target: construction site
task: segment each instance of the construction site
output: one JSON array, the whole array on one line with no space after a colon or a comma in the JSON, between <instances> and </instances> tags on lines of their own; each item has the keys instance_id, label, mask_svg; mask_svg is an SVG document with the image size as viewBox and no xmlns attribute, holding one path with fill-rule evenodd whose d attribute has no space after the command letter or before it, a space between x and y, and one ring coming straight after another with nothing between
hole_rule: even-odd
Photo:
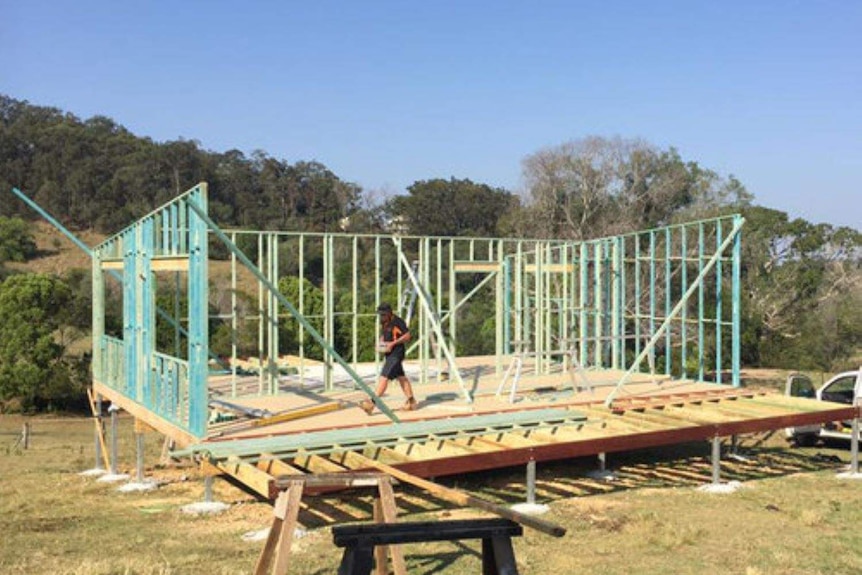
<instances>
[{"instance_id":1,"label":"construction site","mask_svg":"<svg viewBox=\"0 0 862 575\"><path fill-rule=\"evenodd\" d=\"M741 435L859 418L858 408L744 388L740 376L740 272L744 219L733 215L582 242L501 238L428 237L221 229L208 213L206 184L201 183L88 251L93 262L92 385L94 413L101 419L104 401L134 416L139 430L162 433L173 458L194 460L211 480L220 476L275 504L276 521L256 572L264 574L273 560L282 573L300 500L307 494L372 485L380 489L379 523L396 522L391 482L407 483L458 504L475 507L557 537L564 531L532 514L487 503L473 495L440 485L434 478L522 466L527 478L526 502L533 504L536 464L594 455L600 467L608 454L697 441L712 442L712 484L721 485L722 443L732 444ZM374 393L383 359L374 349L381 335L376 308L386 301L407 322L413 335L404 365L418 400L418 410L400 410L404 398L396 385L382 398ZM459 356L459 314L481 301L491 311L482 332L493 354ZM106 333L107 289L121 293L122 333ZM213 353L213 318L230 327L230 355ZM97 460L112 465L108 439L96 432ZM497 548L488 573L504 572L513 561ZM176 293L171 310L160 307L157 295L165 290ZM486 530L482 540L502 537L499 524L473 527ZM16 194L62 230L62 226L17 190ZM370 399L381 409L368 416L360 403ZM392 546L393 570L404 573L404 565ZM173 332L170 346L159 344L158 332ZM288 295L281 280L292 277L297 291ZM240 333L256 335L254 343L241 342ZM215 260L222 272L216 281L212 272Z\"/></svg>"}]
</instances>

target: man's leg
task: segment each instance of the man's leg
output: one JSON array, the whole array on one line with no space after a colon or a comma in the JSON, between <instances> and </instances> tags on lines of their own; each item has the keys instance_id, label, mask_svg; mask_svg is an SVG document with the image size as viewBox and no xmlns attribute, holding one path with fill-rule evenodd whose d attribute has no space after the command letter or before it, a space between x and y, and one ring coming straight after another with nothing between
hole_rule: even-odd
<instances>
[{"instance_id":1,"label":"man's leg","mask_svg":"<svg viewBox=\"0 0 862 575\"><path fill-rule=\"evenodd\" d=\"M388 386L389 380L386 376L381 375L379 378L376 394L380 397L384 395Z\"/></svg>"},{"instance_id":2,"label":"man's leg","mask_svg":"<svg viewBox=\"0 0 862 575\"><path fill-rule=\"evenodd\" d=\"M380 375L377 388L376 393L378 397L382 397L386 390L388 386L389 379L384 375ZM369 415L373 412L374 408L374 403L371 399L367 399L360 402L360 407Z\"/></svg>"},{"instance_id":3,"label":"man's leg","mask_svg":"<svg viewBox=\"0 0 862 575\"><path fill-rule=\"evenodd\" d=\"M399 383L406 398L404 409L410 411L416 409L417 402L416 401L410 380L408 379L406 375L402 375L397 378Z\"/></svg>"}]
</instances>

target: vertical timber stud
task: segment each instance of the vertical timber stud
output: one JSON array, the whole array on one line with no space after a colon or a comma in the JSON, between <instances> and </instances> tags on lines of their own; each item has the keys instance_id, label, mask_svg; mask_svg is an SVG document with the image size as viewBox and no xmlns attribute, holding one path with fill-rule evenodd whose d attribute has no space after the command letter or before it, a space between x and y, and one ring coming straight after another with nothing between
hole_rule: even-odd
<instances>
[{"instance_id":1,"label":"vertical timber stud","mask_svg":"<svg viewBox=\"0 0 862 575\"><path fill-rule=\"evenodd\" d=\"M650 265L649 276L650 285L649 294L649 335L651 339L654 335L656 330L655 322L656 318L656 277L655 254L655 231L650 229L649 236L649 267ZM649 363L651 376L655 374L654 370L655 362L655 347L649 348Z\"/></svg>"},{"instance_id":2,"label":"vertical timber stud","mask_svg":"<svg viewBox=\"0 0 862 575\"><path fill-rule=\"evenodd\" d=\"M716 265L716 269L715 322L715 339L716 359L715 363L716 377L716 383L722 383L722 300L723 296L722 269L722 259L719 255ZM722 220L716 221L716 247L720 246L722 242Z\"/></svg>"},{"instance_id":3,"label":"vertical timber stud","mask_svg":"<svg viewBox=\"0 0 862 575\"><path fill-rule=\"evenodd\" d=\"M504 267L506 263L503 252L503 240L497 240L497 262L498 270L495 280L495 376L499 378L502 374L503 356L505 352L506 331L507 301L507 294L505 289L508 272Z\"/></svg>"},{"instance_id":4,"label":"vertical timber stud","mask_svg":"<svg viewBox=\"0 0 862 575\"><path fill-rule=\"evenodd\" d=\"M324 238L323 249L324 275L323 279L324 287L323 293L324 303L324 338L327 342L334 343L334 312L333 308L334 298L333 290L335 285L334 276L334 237L328 233ZM334 385L333 380L333 356L324 348L324 386L327 391L331 391Z\"/></svg>"},{"instance_id":5,"label":"vertical timber stud","mask_svg":"<svg viewBox=\"0 0 862 575\"><path fill-rule=\"evenodd\" d=\"M96 250L92 252L92 327L92 372L95 380L107 384L106 373L104 366L104 343L103 339L105 326L105 296L104 273L102 269L101 252Z\"/></svg>"},{"instance_id":6,"label":"vertical timber stud","mask_svg":"<svg viewBox=\"0 0 862 575\"><path fill-rule=\"evenodd\" d=\"M278 393L278 361L279 357L277 329L279 308L274 296L270 291L267 297L267 367L269 394L274 395ZM271 232L267 234L268 251L268 271L270 280L273 285L278 285L278 243L276 234Z\"/></svg>"},{"instance_id":7,"label":"vertical timber stud","mask_svg":"<svg viewBox=\"0 0 862 575\"><path fill-rule=\"evenodd\" d=\"M603 329L603 307L604 303L603 268L604 244L601 240L593 242L594 250L594 280L593 284L594 298L593 315L594 313L594 365L598 368L603 367L602 344L604 334Z\"/></svg>"},{"instance_id":8,"label":"vertical timber stud","mask_svg":"<svg viewBox=\"0 0 862 575\"><path fill-rule=\"evenodd\" d=\"M304 240L305 236L301 234L298 240L298 270L299 284L298 288L299 294L298 310L300 314L304 314L304 269L305 265L304 260L304 254L305 244ZM302 385L304 385L305 371L305 354L304 350L305 336L304 326L300 322L297 327L298 335L298 343L299 347L298 351L300 360L300 380Z\"/></svg>"},{"instance_id":9,"label":"vertical timber stud","mask_svg":"<svg viewBox=\"0 0 862 575\"><path fill-rule=\"evenodd\" d=\"M518 240L516 246L516 251L514 259L514 336L514 340L521 342L526 340L524 332L524 301L523 292L524 288L523 265L523 240ZM513 353L515 349L510 349L508 353Z\"/></svg>"},{"instance_id":10,"label":"vertical timber stud","mask_svg":"<svg viewBox=\"0 0 862 575\"><path fill-rule=\"evenodd\" d=\"M618 255L619 285L619 300L618 331L619 359L617 364L618 368L627 369L626 360L626 348L627 340L626 335L628 331L626 322L627 310L627 290L626 255L627 245L625 236L620 236L618 240L620 247Z\"/></svg>"},{"instance_id":11,"label":"vertical timber stud","mask_svg":"<svg viewBox=\"0 0 862 575\"><path fill-rule=\"evenodd\" d=\"M697 339L698 367L698 381L704 381L705 363L704 359L705 357L705 327L704 323L705 303L705 296L704 285L702 282L698 288L698 335ZM705 240L704 223L700 222L698 228L698 274L701 274L704 264L704 250Z\"/></svg>"},{"instance_id":12,"label":"vertical timber stud","mask_svg":"<svg viewBox=\"0 0 862 575\"><path fill-rule=\"evenodd\" d=\"M589 328L589 318L587 315L587 285L589 282L589 255L587 251L587 245L585 242L581 244L581 258L580 269L581 275L580 288L580 296L578 302L578 307L581 313L580 324L580 334L579 338L580 354L578 361L582 366L588 365L587 356L587 339L590 335Z\"/></svg>"},{"instance_id":13,"label":"vertical timber stud","mask_svg":"<svg viewBox=\"0 0 862 575\"><path fill-rule=\"evenodd\" d=\"M537 246L535 254L535 269L534 273L535 283L535 289L533 295L533 299L535 303L534 340L535 362L535 371L538 376L544 373L544 353L545 349L544 344L545 295L546 288L544 274L544 261L546 249L546 242L540 242Z\"/></svg>"},{"instance_id":14,"label":"vertical timber stud","mask_svg":"<svg viewBox=\"0 0 862 575\"><path fill-rule=\"evenodd\" d=\"M237 394L237 346L239 339L237 314L238 314L236 293L237 295L237 277L236 258L235 254L231 253L231 356L231 397L235 398ZM231 241L236 245L236 233L231 233Z\"/></svg>"},{"instance_id":15,"label":"vertical timber stud","mask_svg":"<svg viewBox=\"0 0 862 575\"><path fill-rule=\"evenodd\" d=\"M265 376L263 359L265 354L265 310L264 303L265 293L263 284L259 283L258 286L258 384L258 391L259 395L264 395L264 380ZM257 233L258 255L258 267L262 270L266 269L265 261L264 241L264 237L263 233Z\"/></svg>"},{"instance_id":16,"label":"vertical timber stud","mask_svg":"<svg viewBox=\"0 0 862 575\"><path fill-rule=\"evenodd\" d=\"M456 256L455 249L455 238L449 238L449 322L449 339L446 343L451 342L452 346L457 349L457 275L455 261ZM454 365L449 368L454 370Z\"/></svg>"},{"instance_id":17,"label":"vertical timber stud","mask_svg":"<svg viewBox=\"0 0 862 575\"><path fill-rule=\"evenodd\" d=\"M443 295L442 272L443 268L442 263L443 258L442 247L442 239L437 237L436 244L436 291L435 295L436 305L436 312L438 317L443 317ZM440 352L439 354L439 346L435 353L436 366L438 381L441 381L441 375L444 370ZM448 373L448 366L445 371Z\"/></svg>"},{"instance_id":18,"label":"vertical timber stud","mask_svg":"<svg viewBox=\"0 0 862 575\"><path fill-rule=\"evenodd\" d=\"M680 365L680 375L683 379L687 378L687 315L688 307L687 305L681 310L680 333L681 354ZM687 249L687 227L682 225L680 239L681 293L687 292L687 270L688 266Z\"/></svg>"},{"instance_id":19,"label":"vertical timber stud","mask_svg":"<svg viewBox=\"0 0 862 575\"><path fill-rule=\"evenodd\" d=\"M673 285L672 280L673 275L672 264L672 232L670 226L665 229L665 309L664 322L669 320L672 307L672 289ZM669 327L665 332L665 375L670 376L672 371L672 331Z\"/></svg>"},{"instance_id":20,"label":"vertical timber stud","mask_svg":"<svg viewBox=\"0 0 862 575\"><path fill-rule=\"evenodd\" d=\"M376 314L376 309L381 302L381 255L380 251L381 245L381 238L378 236L374 238L374 255L375 267L374 276L375 280L374 285L374 302L375 314L374 318L375 342L379 341L381 336L380 329L380 321L378 321ZM380 373L380 354L374 352L375 364L375 373Z\"/></svg>"},{"instance_id":21,"label":"vertical timber stud","mask_svg":"<svg viewBox=\"0 0 862 575\"><path fill-rule=\"evenodd\" d=\"M634 353L635 357L639 357L641 348L641 284L642 280L641 275L641 249L640 242L641 234L636 234L634 240L634 320L635 340ZM640 371L640 365L638 364L633 366L636 370ZM631 368L630 364L626 369Z\"/></svg>"},{"instance_id":22,"label":"vertical timber stud","mask_svg":"<svg viewBox=\"0 0 862 575\"><path fill-rule=\"evenodd\" d=\"M612 251L611 255L612 267L611 278L612 282L611 289L611 335L612 339L611 344L611 358L610 367L617 370L620 364L619 359L621 350L620 341L621 336L620 329L620 321L622 313L620 308L621 294L621 289L622 267L620 263L621 242L622 236L618 236L614 241L611 247Z\"/></svg>"},{"instance_id":23,"label":"vertical timber stud","mask_svg":"<svg viewBox=\"0 0 862 575\"><path fill-rule=\"evenodd\" d=\"M124 367L124 392L127 397L137 398L135 386L136 378L136 343L137 334L135 324L136 290L135 286L136 268L135 237L134 229L124 231L122 239L122 245L124 262L123 283L123 349L125 358Z\"/></svg>"},{"instance_id":24,"label":"vertical timber stud","mask_svg":"<svg viewBox=\"0 0 862 575\"><path fill-rule=\"evenodd\" d=\"M358 236L353 236L351 250L352 266L351 289L351 352L353 369L357 369L358 365L358 316L359 312L358 297Z\"/></svg>"},{"instance_id":25,"label":"vertical timber stud","mask_svg":"<svg viewBox=\"0 0 862 575\"><path fill-rule=\"evenodd\" d=\"M419 265L417 270L420 278L420 283L424 286L430 286L430 238L424 237L418 243ZM420 370L420 383L428 383L427 377L429 362L431 351L430 344L431 338L426 337L421 339L419 348ZM430 316L436 307L432 299L429 303L428 313L420 306L417 314L419 318L420 333L427 333L427 325L431 320ZM407 305L411 305L408 300ZM414 299L414 305L417 305Z\"/></svg>"},{"instance_id":26,"label":"vertical timber stud","mask_svg":"<svg viewBox=\"0 0 862 575\"><path fill-rule=\"evenodd\" d=\"M199 209L205 214L207 209L207 183L202 183L187 197L183 212L188 211L189 241L189 316L188 320L189 330L188 354L189 372L189 432L198 437L206 436L208 408L208 391L207 386L208 364L208 246L207 224L197 212L187 210L188 206Z\"/></svg>"},{"instance_id":27,"label":"vertical timber stud","mask_svg":"<svg viewBox=\"0 0 862 575\"><path fill-rule=\"evenodd\" d=\"M560 312L562 315L559 322L561 336L559 349L563 352L562 357L562 367L564 373L568 373L572 367L571 364L571 356L568 352L572 344L571 338L570 311L573 303L570 294L570 268L571 264L569 254L569 244L563 244L559 249L562 274L562 280Z\"/></svg>"},{"instance_id":28,"label":"vertical timber stud","mask_svg":"<svg viewBox=\"0 0 862 575\"><path fill-rule=\"evenodd\" d=\"M732 350L732 385L739 388L741 384L740 372L741 358L741 300L741 249L742 229L740 224L743 216L734 215L734 228L737 229L734 240L732 256L732 336L731 340Z\"/></svg>"},{"instance_id":29,"label":"vertical timber stud","mask_svg":"<svg viewBox=\"0 0 862 575\"><path fill-rule=\"evenodd\" d=\"M155 295L156 291L155 276L152 271L151 261L154 254L154 217L147 217L141 224L142 241L140 265L138 269L141 295L140 304L141 329L140 334L141 350L139 371L143 393L143 404L149 409L158 413L159 407L157 400L154 396L153 387L152 355L155 350Z\"/></svg>"}]
</instances>

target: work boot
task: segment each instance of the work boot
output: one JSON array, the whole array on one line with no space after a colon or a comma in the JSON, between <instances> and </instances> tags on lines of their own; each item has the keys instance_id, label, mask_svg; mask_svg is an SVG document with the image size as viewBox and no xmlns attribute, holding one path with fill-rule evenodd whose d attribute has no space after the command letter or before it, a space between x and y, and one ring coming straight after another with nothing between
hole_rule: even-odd
<instances>
[{"instance_id":1,"label":"work boot","mask_svg":"<svg viewBox=\"0 0 862 575\"><path fill-rule=\"evenodd\" d=\"M367 399L360 402L360 407L365 411L367 415L371 415L374 409L374 404L372 400Z\"/></svg>"}]
</instances>

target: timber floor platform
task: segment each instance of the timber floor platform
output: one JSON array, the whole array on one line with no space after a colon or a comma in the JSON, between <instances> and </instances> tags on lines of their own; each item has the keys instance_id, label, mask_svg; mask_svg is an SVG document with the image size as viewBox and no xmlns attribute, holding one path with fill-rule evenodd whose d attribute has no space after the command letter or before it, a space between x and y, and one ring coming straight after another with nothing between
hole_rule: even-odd
<instances>
[{"instance_id":1,"label":"timber floor platform","mask_svg":"<svg viewBox=\"0 0 862 575\"><path fill-rule=\"evenodd\" d=\"M679 381L639 374L628 383L609 408L603 403L622 373L613 371L587 372L579 381L566 372L539 376L523 374L513 397L508 386L496 395L501 378L496 375L491 358L466 358L460 370L475 399L468 405L455 382L413 383L420 408L414 411L399 411L404 399L398 384L393 381L385 398L401 421L395 424L379 411L369 417L357 404L365 395L348 383L338 383L335 391L323 392L322 385L308 377L301 385L291 375L282 379L278 396L232 395L233 389L255 389L257 379L239 382L227 376L212 378L211 395L257 415L212 424L207 439L183 442L177 456L198 456L213 473L227 474L259 494L271 498L274 479L279 476L373 469L374 461L422 477L439 477L524 464L530 461L548 461L682 443L850 419L860 415L855 407L782 396L778 393L693 381ZM407 365L407 373L416 379L416 366Z\"/></svg>"}]
</instances>

